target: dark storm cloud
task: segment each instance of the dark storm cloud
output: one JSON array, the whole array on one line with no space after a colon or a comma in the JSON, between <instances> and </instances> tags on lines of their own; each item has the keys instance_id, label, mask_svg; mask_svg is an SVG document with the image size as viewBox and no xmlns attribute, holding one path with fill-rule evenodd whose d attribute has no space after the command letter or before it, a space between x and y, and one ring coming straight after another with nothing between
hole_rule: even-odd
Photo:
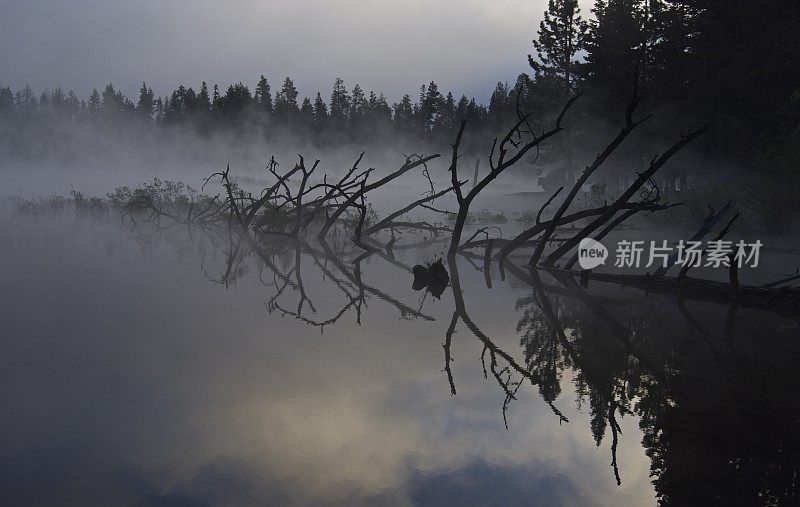
<instances>
[{"instance_id":1,"label":"dark storm cloud","mask_svg":"<svg viewBox=\"0 0 800 507\"><path fill-rule=\"evenodd\" d=\"M36 90L60 84L84 96L93 88L112 81L130 96L144 79L163 95L181 83L197 86L203 80L221 85L240 80L252 86L262 72L275 84L286 75L291 75L304 95L320 90L327 97L334 77L342 76L350 87L357 82L365 89L383 90L393 100L403 92L414 93L419 85L433 79L444 89L475 96L484 101L498 79L511 81L526 68L525 55L533 49L530 42L546 4L546 0L445 0L441 1L285 0L261 1L249 0L139 0L5 0L0 19L0 81L18 88L29 82Z\"/></svg>"}]
</instances>

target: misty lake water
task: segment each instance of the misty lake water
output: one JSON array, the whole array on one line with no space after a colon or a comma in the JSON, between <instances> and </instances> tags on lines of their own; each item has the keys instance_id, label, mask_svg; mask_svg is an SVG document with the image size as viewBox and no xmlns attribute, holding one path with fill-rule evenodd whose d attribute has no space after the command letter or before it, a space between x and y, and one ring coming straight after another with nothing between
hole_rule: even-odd
<instances>
[{"instance_id":1,"label":"misty lake water","mask_svg":"<svg viewBox=\"0 0 800 507\"><path fill-rule=\"evenodd\" d=\"M480 259L458 258L458 277L467 311L479 334L459 320L449 343L451 387L443 347L454 310L454 297L449 287L439 299L411 288L412 276L405 268L442 256L444 243L422 250L397 250L394 261L376 254L354 266L352 253L336 261L283 243L270 246L267 259L251 253L227 266L230 245L216 245L197 231L173 230L148 239L131 237L113 221L14 217L4 208L0 222L0 313L3 339L0 343L0 496L1 505L346 505L369 504L469 505L653 505L660 499L673 504L763 504L790 502L797 485L800 453L800 406L796 374L800 358L797 315L688 300L595 282L584 291L541 273L541 286L526 272L491 270L492 287L488 289ZM563 339L543 308L551 308L567 339ZM762 279L776 278L767 258Z\"/></svg>"}]
</instances>

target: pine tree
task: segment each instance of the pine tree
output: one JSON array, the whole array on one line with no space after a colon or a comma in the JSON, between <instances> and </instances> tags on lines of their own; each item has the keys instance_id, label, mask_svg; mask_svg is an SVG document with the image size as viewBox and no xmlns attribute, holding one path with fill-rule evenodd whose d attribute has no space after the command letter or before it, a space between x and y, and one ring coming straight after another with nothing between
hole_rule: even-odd
<instances>
[{"instance_id":1,"label":"pine tree","mask_svg":"<svg viewBox=\"0 0 800 507\"><path fill-rule=\"evenodd\" d=\"M302 102L299 113L300 122L303 127L313 127L315 123L314 118L314 109L312 104L309 98L305 97Z\"/></svg>"},{"instance_id":2,"label":"pine tree","mask_svg":"<svg viewBox=\"0 0 800 507\"><path fill-rule=\"evenodd\" d=\"M68 118L75 119L79 117L80 115L81 102L76 95L73 90L69 90L66 96L64 110L65 114Z\"/></svg>"},{"instance_id":3,"label":"pine tree","mask_svg":"<svg viewBox=\"0 0 800 507\"><path fill-rule=\"evenodd\" d=\"M18 93L18 109L22 109L25 114L33 114L37 110L38 106L38 102L30 85L26 84L23 90Z\"/></svg>"},{"instance_id":4,"label":"pine tree","mask_svg":"<svg viewBox=\"0 0 800 507\"><path fill-rule=\"evenodd\" d=\"M411 133L414 127L414 120L415 112L409 95L405 93L400 102L393 105L394 113L394 126L396 130L402 133Z\"/></svg>"},{"instance_id":5,"label":"pine tree","mask_svg":"<svg viewBox=\"0 0 800 507\"><path fill-rule=\"evenodd\" d=\"M271 88L266 77L262 74L261 76L255 90L254 96L254 100L257 105L259 110L270 115L273 111L273 106L271 92Z\"/></svg>"},{"instance_id":6,"label":"pine tree","mask_svg":"<svg viewBox=\"0 0 800 507\"><path fill-rule=\"evenodd\" d=\"M50 105L53 110L60 114L63 113L66 107L66 96L61 86L57 86L53 91L50 98Z\"/></svg>"},{"instance_id":7,"label":"pine tree","mask_svg":"<svg viewBox=\"0 0 800 507\"><path fill-rule=\"evenodd\" d=\"M348 116L349 123L352 128L356 130L362 127L366 117L366 113L368 105L365 94L359 85L357 83L353 89L350 102L350 110Z\"/></svg>"},{"instance_id":8,"label":"pine tree","mask_svg":"<svg viewBox=\"0 0 800 507\"><path fill-rule=\"evenodd\" d=\"M102 109L103 117L107 120L118 120L124 112L126 108L125 98L122 93L116 90L112 84L108 84L102 93Z\"/></svg>"},{"instance_id":9,"label":"pine tree","mask_svg":"<svg viewBox=\"0 0 800 507\"><path fill-rule=\"evenodd\" d=\"M321 95L318 91L313 105L314 123L318 130L322 129L326 126L328 118L328 111L327 106L321 97Z\"/></svg>"},{"instance_id":10,"label":"pine tree","mask_svg":"<svg viewBox=\"0 0 800 507\"><path fill-rule=\"evenodd\" d=\"M0 87L0 114L9 115L12 110L13 110L14 102L13 94L9 85L4 87Z\"/></svg>"},{"instance_id":11,"label":"pine tree","mask_svg":"<svg viewBox=\"0 0 800 507\"><path fill-rule=\"evenodd\" d=\"M631 90L644 58L644 37L642 25L643 9L638 0L597 0L593 9L596 19L591 22L587 45L587 79L593 87L604 92L604 102L608 108L618 108L620 103L630 96Z\"/></svg>"},{"instance_id":12,"label":"pine tree","mask_svg":"<svg viewBox=\"0 0 800 507\"><path fill-rule=\"evenodd\" d=\"M535 103L537 98L534 92L535 86L534 82L528 74L520 72L511 93L516 107L517 101L522 110L528 112L540 109L535 107Z\"/></svg>"},{"instance_id":13,"label":"pine tree","mask_svg":"<svg viewBox=\"0 0 800 507\"><path fill-rule=\"evenodd\" d=\"M494 128L505 126L509 120L514 114L516 106L515 101L508 83L498 82L490 98L488 112L491 124Z\"/></svg>"},{"instance_id":14,"label":"pine tree","mask_svg":"<svg viewBox=\"0 0 800 507\"><path fill-rule=\"evenodd\" d=\"M372 126L384 128L390 124L391 118L391 109L387 102L383 93L376 95L374 91L370 91L367 109L367 122Z\"/></svg>"},{"instance_id":15,"label":"pine tree","mask_svg":"<svg viewBox=\"0 0 800 507\"><path fill-rule=\"evenodd\" d=\"M418 107L418 127L421 134L427 134L431 132L436 121L439 110L440 104L442 98L437 86L432 80L429 85L421 87L420 100Z\"/></svg>"},{"instance_id":16,"label":"pine tree","mask_svg":"<svg viewBox=\"0 0 800 507\"><path fill-rule=\"evenodd\" d=\"M588 23L581 18L578 0L549 0L548 7L537 33L538 37L532 41L537 52L538 60L534 59L532 55L528 55L529 64L535 72L537 77L550 78L555 78L558 90L564 94L569 94L573 92L576 86L578 71L580 63L575 57L579 52L585 49L588 29Z\"/></svg>"},{"instance_id":17,"label":"pine tree","mask_svg":"<svg viewBox=\"0 0 800 507\"><path fill-rule=\"evenodd\" d=\"M164 101L160 97L155 99L154 104L154 123L157 125L163 125L164 121Z\"/></svg>"},{"instance_id":18,"label":"pine tree","mask_svg":"<svg viewBox=\"0 0 800 507\"><path fill-rule=\"evenodd\" d=\"M378 96L376 105L374 111L376 116L383 119L387 120L391 120L392 116L392 112L391 108L388 104L387 100L384 94L381 92Z\"/></svg>"},{"instance_id":19,"label":"pine tree","mask_svg":"<svg viewBox=\"0 0 800 507\"><path fill-rule=\"evenodd\" d=\"M488 116L488 112L484 106L477 104L476 99L472 97L468 105L467 109L467 113L468 117L472 119L471 121L475 122L476 124L480 124L485 121L486 117Z\"/></svg>"},{"instance_id":20,"label":"pine tree","mask_svg":"<svg viewBox=\"0 0 800 507\"><path fill-rule=\"evenodd\" d=\"M346 88L344 82L341 78L336 78L333 87L330 103L330 119L334 126L339 128L347 122L347 117L350 107L350 98Z\"/></svg>"},{"instance_id":21,"label":"pine tree","mask_svg":"<svg viewBox=\"0 0 800 507\"><path fill-rule=\"evenodd\" d=\"M457 122L459 123L464 120L468 119L469 105L469 100L466 96L462 94L462 96L459 100L458 104L456 107L455 117Z\"/></svg>"},{"instance_id":22,"label":"pine tree","mask_svg":"<svg viewBox=\"0 0 800 507\"><path fill-rule=\"evenodd\" d=\"M186 95L187 97L187 89L181 84L177 89L172 92L167 106L165 110L165 116L164 120L165 124L180 124L184 122L187 110Z\"/></svg>"},{"instance_id":23,"label":"pine tree","mask_svg":"<svg viewBox=\"0 0 800 507\"><path fill-rule=\"evenodd\" d=\"M197 123L200 118L201 118L202 114L198 106L197 93L190 87L185 91L184 100L184 107L186 120L190 122Z\"/></svg>"},{"instance_id":24,"label":"pine tree","mask_svg":"<svg viewBox=\"0 0 800 507\"><path fill-rule=\"evenodd\" d=\"M100 117L102 110L102 99L100 94L97 89L93 89L90 95L87 106L87 110L88 116L92 119L97 119Z\"/></svg>"},{"instance_id":25,"label":"pine tree","mask_svg":"<svg viewBox=\"0 0 800 507\"><path fill-rule=\"evenodd\" d=\"M229 86L224 96L218 98L218 108L220 117L231 123L238 124L243 120L245 113L252 104L252 96L249 88L240 82Z\"/></svg>"},{"instance_id":26,"label":"pine tree","mask_svg":"<svg viewBox=\"0 0 800 507\"><path fill-rule=\"evenodd\" d=\"M143 82L139 92L139 99L136 108L138 114L147 121L151 121L154 110L154 93L152 89L147 86L145 82Z\"/></svg>"},{"instance_id":27,"label":"pine tree","mask_svg":"<svg viewBox=\"0 0 800 507\"><path fill-rule=\"evenodd\" d=\"M457 125L456 116L456 104L452 92L448 92L447 96L441 101L439 115L433 129L437 136L444 137L449 137L450 134L455 131Z\"/></svg>"},{"instance_id":28,"label":"pine tree","mask_svg":"<svg viewBox=\"0 0 800 507\"><path fill-rule=\"evenodd\" d=\"M288 76L285 80L281 89L275 96L274 111L276 118L283 121L290 121L294 119L300 111L297 102L298 92L292 80Z\"/></svg>"},{"instance_id":29,"label":"pine tree","mask_svg":"<svg viewBox=\"0 0 800 507\"><path fill-rule=\"evenodd\" d=\"M211 108L211 99L210 99L207 85L204 80L201 85L201 89L197 97L197 108L198 117L200 117L206 122L210 114Z\"/></svg>"},{"instance_id":30,"label":"pine tree","mask_svg":"<svg viewBox=\"0 0 800 507\"><path fill-rule=\"evenodd\" d=\"M213 88L211 103L210 120L213 124L223 118L222 107L222 100L219 92L219 88L216 83Z\"/></svg>"},{"instance_id":31,"label":"pine tree","mask_svg":"<svg viewBox=\"0 0 800 507\"><path fill-rule=\"evenodd\" d=\"M39 111L45 111L50 109L50 103L49 92L46 88L41 94L39 100Z\"/></svg>"},{"instance_id":32,"label":"pine tree","mask_svg":"<svg viewBox=\"0 0 800 507\"><path fill-rule=\"evenodd\" d=\"M163 125L168 125L168 116L169 116L168 112L171 106L169 96L164 96L163 101L162 114L160 124Z\"/></svg>"}]
</instances>

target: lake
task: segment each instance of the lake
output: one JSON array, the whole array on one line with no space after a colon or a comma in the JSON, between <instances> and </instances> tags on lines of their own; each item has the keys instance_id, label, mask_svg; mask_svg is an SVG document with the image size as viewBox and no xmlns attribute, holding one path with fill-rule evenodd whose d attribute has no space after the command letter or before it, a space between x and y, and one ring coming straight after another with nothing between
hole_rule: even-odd
<instances>
[{"instance_id":1,"label":"lake","mask_svg":"<svg viewBox=\"0 0 800 507\"><path fill-rule=\"evenodd\" d=\"M0 505L134 505L138 506L279 505L519 505L788 504L795 501L800 467L800 407L796 373L800 358L798 313L727 305L592 281L587 287L554 274L512 267L490 266L490 289L481 259L462 256L448 270L452 281L440 297L412 289L411 267L443 256L447 243L374 255L353 264L360 251L326 252L317 245L281 240L258 248L183 227L141 236L109 220L16 216L4 207L0 216L0 316L3 324L0 363ZM760 279L774 279L787 259L767 257Z\"/></svg>"}]
</instances>

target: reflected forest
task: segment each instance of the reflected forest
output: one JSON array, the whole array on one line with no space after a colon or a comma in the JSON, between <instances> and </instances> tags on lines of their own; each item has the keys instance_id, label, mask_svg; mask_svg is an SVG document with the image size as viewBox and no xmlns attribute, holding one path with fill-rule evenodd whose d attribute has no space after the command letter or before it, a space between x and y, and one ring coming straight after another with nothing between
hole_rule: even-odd
<instances>
[{"instance_id":1,"label":"reflected forest","mask_svg":"<svg viewBox=\"0 0 800 507\"><path fill-rule=\"evenodd\" d=\"M516 80L503 76L486 98L449 91L429 80L413 93L370 91L336 77L331 90L302 95L292 79L259 74L252 84L181 84L170 92L144 82L130 98L112 83L83 96L56 84L43 90L0 83L0 168L3 180L0 315L6 323L1 398L10 411L1 420L0 504L17 505L796 505L800 478L800 399L795 375L800 355L800 249L797 225L800 157L800 6L789 1L551 0L536 3L537 18L529 20L528 46L506 48L519 62Z\"/></svg>"}]
</instances>

